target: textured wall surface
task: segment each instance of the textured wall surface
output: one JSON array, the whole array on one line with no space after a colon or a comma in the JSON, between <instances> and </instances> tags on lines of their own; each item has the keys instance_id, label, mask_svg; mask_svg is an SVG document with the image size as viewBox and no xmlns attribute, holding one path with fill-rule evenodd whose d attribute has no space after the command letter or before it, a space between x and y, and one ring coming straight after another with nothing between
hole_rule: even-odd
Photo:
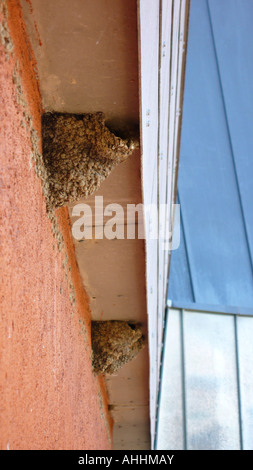
<instances>
[{"instance_id":1,"label":"textured wall surface","mask_svg":"<svg viewBox=\"0 0 253 470\"><path fill-rule=\"evenodd\" d=\"M33 0L20 0L27 28L37 63L43 105L46 111L76 114L103 112L109 129L122 137L134 136L139 124L139 81L137 0ZM70 216L73 224L79 221L78 204L88 204L93 212L92 223L93 239L84 240L81 233L73 235L76 257L85 290L89 294L92 320L122 320L141 323L146 339L147 321L145 271L145 245L143 239L137 239L138 220L132 220L130 228L135 230L135 239L127 239L127 205L142 203L141 160L140 149L135 149L132 155L115 167L109 176L103 180L99 189L87 198L82 198L69 206ZM106 376L110 412L114 420L113 445L114 449L150 449L149 402L149 349L147 344L135 359L122 367L116 375ZM124 239L97 238L96 234L106 234L106 230L112 218L109 214L102 217L103 209L95 219L97 201L103 202L104 209L110 204L120 204L124 210L124 217L117 221L117 234L124 232Z\"/></svg>"},{"instance_id":2,"label":"textured wall surface","mask_svg":"<svg viewBox=\"0 0 253 470\"><path fill-rule=\"evenodd\" d=\"M36 79L36 65L25 32L18 0L0 1L0 123L0 192L1 196L0 219L1 268L0 273L1 304L0 341L0 449L110 449L111 424L107 412L106 395L103 382L92 375L89 301L83 289L76 263L70 231L67 209L59 209L54 217L48 218L40 179L35 175L40 173L41 130L40 117L42 112L39 89Z\"/></svg>"}]
</instances>

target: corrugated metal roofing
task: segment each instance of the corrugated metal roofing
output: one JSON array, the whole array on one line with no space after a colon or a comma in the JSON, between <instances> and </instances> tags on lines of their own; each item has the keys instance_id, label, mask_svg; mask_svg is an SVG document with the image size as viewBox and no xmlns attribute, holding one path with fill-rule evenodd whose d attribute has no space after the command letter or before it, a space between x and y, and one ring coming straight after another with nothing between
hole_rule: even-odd
<instances>
[{"instance_id":1,"label":"corrugated metal roofing","mask_svg":"<svg viewBox=\"0 0 253 470\"><path fill-rule=\"evenodd\" d=\"M180 248L172 252L170 270L168 298L175 302L183 302L252 308L253 304L253 213L252 209L253 195L253 133L252 129L253 117L253 32L252 28L253 12L253 1L229 0L192 0L191 5L188 49L178 185L178 195L181 206L181 241Z\"/></svg>"}]
</instances>

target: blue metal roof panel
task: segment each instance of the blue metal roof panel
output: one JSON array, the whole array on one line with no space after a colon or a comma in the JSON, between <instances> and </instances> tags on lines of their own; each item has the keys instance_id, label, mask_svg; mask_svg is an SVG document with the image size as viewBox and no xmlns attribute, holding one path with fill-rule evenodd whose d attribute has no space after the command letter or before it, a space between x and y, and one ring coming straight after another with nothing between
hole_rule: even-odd
<instances>
[{"instance_id":1,"label":"blue metal roof panel","mask_svg":"<svg viewBox=\"0 0 253 470\"><path fill-rule=\"evenodd\" d=\"M214 44L216 51L228 124L232 148L238 181L238 187L241 199L243 215L244 215L251 259L253 258L253 212L252 208L253 194L253 134L252 130L253 116L253 42L252 37L253 1L230 0L228 9L227 1L209 0L208 4L213 34Z\"/></svg>"},{"instance_id":2,"label":"blue metal roof panel","mask_svg":"<svg viewBox=\"0 0 253 470\"><path fill-rule=\"evenodd\" d=\"M175 251L176 261L171 263L169 288L173 295L173 300L181 302L194 302L194 298L193 294L192 283L189 266L188 258L188 254L186 248L184 231L183 224L182 214L181 213L180 228L180 247ZM179 203L179 200L176 202Z\"/></svg>"},{"instance_id":3,"label":"blue metal roof panel","mask_svg":"<svg viewBox=\"0 0 253 470\"><path fill-rule=\"evenodd\" d=\"M252 2L247 2L212 0L208 2L201 0L192 0L191 7L184 105L178 187L180 199L184 233L183 241L179 249L172 252L168 295L170 299L192 302L193 297L197 303L206 304L251 307L253 303L253 279L251 251L253 247L253 212L250 206L253 199L253 188L251 181L253 174L253 136L249 125L245 128L237 123L240 119L244 122L244 111L253 123L253 99L252 86L253 50L249 52L245 45L252 35L250 28L253 18ZM243 71L241 79L241 87L248 87L248 91L242 91L242 98L233 102L233 97L237 94L239 60ZM222 19L225 15L230 17L225 28ZM241 10L249 5L247 13ZM248 141L240 146L241 139ZM241 13L236 17L237 7ZM233 54L233 50L237 50L237 54ZM192 291L188 288L191 283Z\"/></svg>"}]
</instances>

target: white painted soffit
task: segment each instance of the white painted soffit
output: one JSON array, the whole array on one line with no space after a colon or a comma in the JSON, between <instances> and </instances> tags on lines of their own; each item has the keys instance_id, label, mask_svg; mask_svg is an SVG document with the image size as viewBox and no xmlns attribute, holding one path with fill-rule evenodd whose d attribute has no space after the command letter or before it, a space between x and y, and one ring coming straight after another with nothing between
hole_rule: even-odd
<instances>
[{"instance_id":1,"label":"white painted soffit","mask_svg":"<svg viewBox=\"0 0 253 470\"><path fill-rule=\"evenodd\" d=\"M140 90L140 110L142 163L142 180L143 200L146 208L151 204L158 208L157 217L150 211L145 212L146 244L146 278L148 317L150 369L150 402L151 440L153 446L155 434L157 401L159 388L159 376L166 298L169 258L169 249L164 243L173 226L173 205L175 201L181 125L187 37L190 0L138 0L139 30ZM156 228L160 237L151 240L151 235Z\"/></svg>"}]
</instances>

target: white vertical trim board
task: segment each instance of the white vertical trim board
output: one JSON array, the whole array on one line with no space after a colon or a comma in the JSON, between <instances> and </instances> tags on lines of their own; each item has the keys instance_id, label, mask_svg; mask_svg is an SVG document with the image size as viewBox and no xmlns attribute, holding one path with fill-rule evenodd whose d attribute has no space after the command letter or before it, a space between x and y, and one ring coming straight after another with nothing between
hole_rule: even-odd
<instances>
[{"instance_id":1,"label":"white vertical trim board","mask_svg":"<svg viewBox=\"0 0 253 470\"><path fill-rule=\"evenodd\" d=\"M154 443L156 424L156 413L159 388L160 356L161 357L169 258L169 252L164 250L163 242L172 224L172 205L175 201L176 176L178 164L184 75L185 65L185 46L188 28L189 0L138 0L139 30L140 103L141 140L142 154L142 179L143 201L145 205L154 204L158 211L158 216L154 223L154 216L149 213L145 213L146 247L146 280L149 335L150 379L150 407L151 437L152 447ZM154 240L149 239L150 230L153 223L157 224L159 238Z\"/></svg>"}]
</instances>

